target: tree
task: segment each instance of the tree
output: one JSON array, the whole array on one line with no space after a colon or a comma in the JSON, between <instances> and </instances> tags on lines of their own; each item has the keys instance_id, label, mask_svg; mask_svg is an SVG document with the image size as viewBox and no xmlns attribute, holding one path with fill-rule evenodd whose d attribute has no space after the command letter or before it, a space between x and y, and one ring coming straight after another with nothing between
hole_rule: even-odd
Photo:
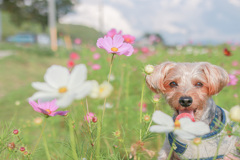
<instances>
[{"instance_id":1,"label":"tree","mask_svg":"<svg viewBox=\"0 0 240 160\"><path fill-rule=\"evenodd\" d=\"M23 22L38 23L42 26L43 30L47 27L48 21L48 9L47 4L48 6L48 0L3 0L2 4L1 5L2 10L6 11L7 12L11 15L11 19L16 25L20 26ZM73 1L71 0L56 0L56 7L57 19L65 14L70 11L72 6L73 6Z\"/></svg>"}]
</instances>

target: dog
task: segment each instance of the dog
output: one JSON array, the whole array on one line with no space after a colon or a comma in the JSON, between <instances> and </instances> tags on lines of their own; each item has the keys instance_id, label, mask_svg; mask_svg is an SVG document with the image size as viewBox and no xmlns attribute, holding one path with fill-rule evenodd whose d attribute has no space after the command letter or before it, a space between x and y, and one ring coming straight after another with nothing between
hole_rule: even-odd
<instances>
[{"instance_id":1,"label":"dog","mask_svg":"<svg viewBox=\"0 0 240 160\"><path fill-rule=\"evenodd\" d=\"M215 103L211 97L221 91L229 82L229 77L227 72L221 67L205 62L185 63L165 62L154 67L154 72L151 74L146 76L146 84L152 91L158 94L162 93L168 103L174 111L174 115L173 118L182 113L188 113L194 116L195 121L201 121L209 125L211 131L209 134L202 136L202 143L198 146L193 144L192 141L187 141L176 137L172 134L166 134L166 138L162 149L160 150L158 159L163 160L167 159L169 153L172 146L173 146L174 151L171 158L172 160L179 159L215 159L213 158L222 159L239 159L233 155L240 155L235 146L235 143L239 138L235 136L227 136L224 127L228 124L232 124L228 117L228 112L215 104ZM217 147L218 149L218 153L216 156ZM173 145L173 139L175 140Z\"/></svg>"}]
</instances>

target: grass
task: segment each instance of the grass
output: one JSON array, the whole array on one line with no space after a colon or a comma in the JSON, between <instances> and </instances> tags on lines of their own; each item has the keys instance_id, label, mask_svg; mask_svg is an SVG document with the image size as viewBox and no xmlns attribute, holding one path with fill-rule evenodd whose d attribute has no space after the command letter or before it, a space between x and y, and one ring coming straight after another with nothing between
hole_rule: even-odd
<instances>
[{"instance_id":1,"label":"grass","mask_svg":"<svg viewBox=\"0 0 240 160\"><path fill-rule=\"evenodd\" d=\"M157 153L163 144L164 138L164 134L144 134L148 128L149 124L145 121L139 124L140 107L137 105L141 102L142 83L144 79L142 71L143 67L148 64L158 64L165 61L186 62L206 61L223 67L229 72L240 69L239 65L235 67L231 66L232 61L240 59L240 46L233 52L233 56L227 57L222 53L223 47L230 47L226 45L213 46L188 46L180 50L173 50L175 54L169 54L169 49L160 45L155 47L156 53L152 56L144 56L140 52L129 57L123 56L115 56L112 71L116 79L110 83L114 86L114 91L107 100L115 106L111 109L106 109L104 117L104 121L100 135L98 135L99 122L91 124L91 132L88 125L83 119L87 112L85 99L76 101L66 109L70 111L69 117L60 117L48 118L43 137L40 142L31 158L35 160L40 159L79 159L83 158L92 159L126 159L126 155L130 153L130 147L139 141L139 129L142 128L144 147ZM0 44L0 50L11 50L14 54L10 56L0 59L0 104L1 108L0 117L0 157L7 159L19 158L28 159L27 156L22 157L22 153L8 151L6 148L8 143L13 142L16 144L16 148L23 146L31 153L42 131L42 124L38 125L34 123L34 119L42 116L32 110L32 108L26 100L36 91L31 87L31 82L40 81L44 81L43 77L47 68L54 64L66 66L69 54L71 51L61 48L55 53L46 48L34 46L20 46L9 44ZM91 62L100 64L102 68L98 71L92 70L87 64L88 70L88 80L97 80L100 84L107 79L110 63L111 55L106 54L103 50L97 49L101 56L100 60L93 60L92 55L96 52L91 52L88 45L85 45L80 48L75 48L75 52L79 54L81 58L76 62L85 64ZM228 110L233 106L239 104L239 99L233 97L234 93L240 95L239 84L236 86L230 86L226 87L217 95L213 97L216 103L220 106ZM145 86L143 97L143 102L147 104L147 113L142 113L150 115L154 112L154 104L152 100L154 94ZM99 118L102 114L102 110L97 109L99 105L103 105L104 100L87 98L89 111L96 113ZM162 97L156 108L161 110L171 115L173 112ZM18 129L21 131L19 136L21 140L11 134L13 129ZM150 159L146 153L139 151L138 156L142 159ZM115 137L112 133L118 130L121 132L120 137ZM207 49L208 54L198 54ZM193 50L188 54L189 47ZM19 105L14 104L19 101Z\"/></svg>"}]
</instances>

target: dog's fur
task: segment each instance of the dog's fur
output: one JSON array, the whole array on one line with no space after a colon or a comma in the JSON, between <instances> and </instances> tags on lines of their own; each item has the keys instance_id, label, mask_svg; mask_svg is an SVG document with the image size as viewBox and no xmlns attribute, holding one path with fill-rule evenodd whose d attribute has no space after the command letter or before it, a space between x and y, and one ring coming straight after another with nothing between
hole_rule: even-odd
<instances>
[{"instance_id":1,"label":"dog's fur","mask_svg":"<svg viewBox=\"0 0 240 160\"><path fill-rule=\"evenodd\" d=\"M228 84L229 80L228 73L222 68L218 66L213 65L207 62L187 63L164 62L162 64L155 66L154 72L146 77L146 82L148 86L153 92L158 93L162 93L165 97L166 100L175 112L175 116L179 114L179 112L184 112L191 113L194 117L196 121L204 121L207 125L211 123L214 117L217 108L211 96L218 93ZM160 152L159 159L167 159L170 149L169 141L165 140L164 145ZM182 97L192 97L192 102L189 106L185 107L181 105L179 99ZM178 159L177 154L173 154L173 159ZM176 83L170 83L174 81Z\"/></svg>"}]
</instances>

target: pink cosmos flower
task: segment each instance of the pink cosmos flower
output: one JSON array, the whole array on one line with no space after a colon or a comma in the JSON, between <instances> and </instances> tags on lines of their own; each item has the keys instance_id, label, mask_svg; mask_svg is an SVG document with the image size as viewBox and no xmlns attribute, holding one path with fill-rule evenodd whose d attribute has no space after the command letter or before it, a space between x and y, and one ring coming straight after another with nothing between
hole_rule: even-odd
<instances>
[{"instance_id":1,"label":"pink cosmos flower","mask_svg":"<svg viewBox=\"0 0 240 160\"><path fill-rule=\"evenodd\" d=\"M78 60L80 57L77 53L73 52L70 54L70 59L74 60Z\"/></svg>"},{"instance_id":2,"label":"pink cosmos flower","mask_svg":"<svg viewBox=\"0 0 240 160\"><path fill-rule=\"evenodd\" d=\"M232 66L238 66L238 61L232 61Z\"/></svg>"},{"instance_id":3,"label":"pink cosmos flower","mask_svg":"<svg viewBox=\"0 0 240 160\"><path fill-rule=\"evenodd\" d=\"M240 75L240 70L235 70L234 73L236 75Z\"/></svg>"},{"instance_id":4,"label":"pink cosmos flower","mask_svg":"<svg viewBox=\"0 0 240 160\"><path fill-rule=\"evenodd\" d=\"M149 48L147 47L142 47L141 50L144 54L146 54L150 52Z\"/></svg>"},{"instance_id":5,"label":"pink cosmos flower","mask_svg":"<svg viewBox=\"0 0 240 160\"><path fill-rule=\"evenodd\" d=\"M95 118L95 114L91 112L88 113L88 115L87 113L85 117L84 115L84 120L90 122L91 121L94 116Z\"/></svg>"},{"instance_id":6,"label":"pink cosmos flower","mask_svg":"<svg viewBox=\"0 0 240 160\"><path fill-rule=\"evenodd\" d=\"M113 38L115 35L121 35L122 31L119 31L119 33L117 33L116 29L110 29L112 30L108 31L106 36L109 37Z\"/></svg>"},{"instance_id":7,"label":"pink cosmos flower","mask_svg":"<svg viewBox=\"0 0 240 160\"><path fill-rule=\"evenodd\" d=\"M147 110L147 105L148 104L144 103L142 105L142 112L146 112ZM141 107L141 102L139 102L138 106Z\"/></svg>"},{"instance_id":8,"label":"pink cosmos flower","mask_svg":"<svg viewBox=\"0 0 240 160\"><path fill-rule=\"evenodd\" d=\"M82 41L81 40L80 38L76 38L74 41L75 44L80 45Z\"/></svg>"},{"instance_id":9,"label":"pink cosmos flower","mask_svg":"<svg viewBox=\"0 0 240 160\"><path fill-rule=\"evenodd\" d=\"M101 66L98 64L93 64L92 67L93 70L97 70L101 69Z\"/></svg>"},{"instance_id":10,"label":"pink cosmos flower","mask_svg":"<svg viewBox=\"0 0 240 160\"><path fill-rule=\"evenodd\" d=\"M104 36L106 37L103 38L99 38L97 41L97 46L100 48L104 49L109 53L116 53L118 55L123 55L123 54L127 56L131 56L134 50L131 44L127 43L123 43L124 39L121 35L116 35L112 38Z\"/></svg>"},{"instance_id":11,"label":"pink cosmos flower","mask_svg":"<svg viewBox=\"0 0 240 160\"><path fill-rule=\"evenodd\" d=\"M229 81L228 86L232 85L236 85L238 81L238 78L235 76L237 75L229 74Z\"/></svg>"},{"instance_id":12,"label":"pink cosmos flower","mask_svg":"<svg viewBox=\"0 0 240 160\"><path fill-rule=\"evenodd\" d=\"M66 116L69 111L59 111L55 112L58 108L58 106L56 104L56 99L53 100L48 102L40 102L40 101L39 99L37 104L35 101L29 100L29 103L33 108L36 112L43 113L44 115L51 116L61 115L62 116Z\"/></svg>"},{"instance_id":13,"label":"pink cosmos flower","mask_svg":"<svg viewBox=\"0 0 240 160\"><path fill-rule=\"evenodd\" d=\"M238 98L238 94L234 93L236 94L232 95L236 98Z\"/></svg>"},{"instance_id":14,"label":"pink cosmos flower","mask_svg":"<svg viewBox=\"0 0 240 160\"><path fill-rule=\"evenodd\" d=\"M98 53L94 53L96 54L93 54L93 59L97 60L102 56Z\"/></svg>"},{"instance_id":15,"label":"pink cosmos flower","mask_svg":"<svg viewBox=\"0 0 240 160\"><path fill-rule=\"evenodd\" d=\"M91 52L95 52L96 51L96 47L92 46L90 49Z\"/></svg>"},{"instance_id":16,"label":"pink cosmos flower","mask_svg":"<svg viewBox=\"0 0 240 160\"><path fill-rule=\"evenodd\" d=\"M69 60L67 63L68 68L73 68L75 64L73 60Z\"/></svg>"},{"instance_id":17,"label":"pink cosmos flower","mask_svg":"<svg viewBox=\"0 0 240 160\"><path fill-rule=\"evenodd\" d=\"M130 35L123 35L124 41L127 43L133 44L135 40L135 37Z\"/></svg>"}]
</instances>

